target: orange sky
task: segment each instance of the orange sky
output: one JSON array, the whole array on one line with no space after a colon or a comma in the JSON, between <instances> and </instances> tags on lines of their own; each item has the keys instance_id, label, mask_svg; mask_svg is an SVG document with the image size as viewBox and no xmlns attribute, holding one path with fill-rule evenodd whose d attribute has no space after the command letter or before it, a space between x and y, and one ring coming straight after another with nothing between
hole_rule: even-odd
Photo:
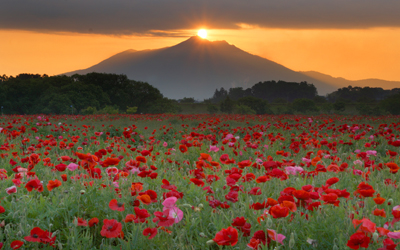
<instances>
[{"instance_id":1,"label":"orange sky","mask_svg":"<svg viewBox=\"0 0 400 250\"><path fill-rule=\"evenodd\" d=\"M400 81L400 45L400 28L350 29L337 30L331 29L317 30L263 29L244 26L241 30L208 30L208 40L224 40L246 51L274 61L296 71L305 71L312 70L338 77L342 77L352 80L371 78ZM151 37L115 36L69 33L40 33L16 30L0 30L0 74L15 75L22 73L35 73L52 75L89 67L115 54L128 49L151 49L174 45L188 38L181 37ZM195 35L197 30L185 31Z\"/></svg>"}]
</instances>

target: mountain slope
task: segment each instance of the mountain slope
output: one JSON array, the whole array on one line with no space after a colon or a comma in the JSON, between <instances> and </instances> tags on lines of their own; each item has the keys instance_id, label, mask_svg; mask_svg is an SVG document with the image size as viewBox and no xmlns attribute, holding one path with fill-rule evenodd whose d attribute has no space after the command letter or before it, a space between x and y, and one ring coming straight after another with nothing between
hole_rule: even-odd
<instances>
[{"instance_id":1,"label":"mountain slope","mask_svg":"<svg viewBox=\"0 0 400 250\"><path fill-rule=\"evenodd\" d=\"M159 89L165 96L171 98L194 97L198 99L208 98L212 96L216 88L249 87L260 81L279 80L298 82L306 81L315 85L320 95L337 90L335 86L301 73L293 71L281 65L261 57L250 54L224 41L217 41L211 42L196 36L174 46L160 49L138 51L128 50L115 55L89 68L67 73L65 75L84 74L92 72L126 74L129 79L147 82Z\"/></svg>"},{"instance_id":2,"label":"mountain slope","mask_svg":"<svg viewBox=\"0 0 400 250\"><path fill-rule=\"evenodd\" d=\"M389 81L378 79L374 79L352 80L348 80L344 78L338 77L334 77L314 71L307 71L303 72L299 72L301 73L311 77L317 80L322 81L337 87L338 88L347 87L350 85L354 87L356 86L361 87L380 87L384 89L387 89L400 88L400 82L398 81Z\"/></svg>"}]
</instances>

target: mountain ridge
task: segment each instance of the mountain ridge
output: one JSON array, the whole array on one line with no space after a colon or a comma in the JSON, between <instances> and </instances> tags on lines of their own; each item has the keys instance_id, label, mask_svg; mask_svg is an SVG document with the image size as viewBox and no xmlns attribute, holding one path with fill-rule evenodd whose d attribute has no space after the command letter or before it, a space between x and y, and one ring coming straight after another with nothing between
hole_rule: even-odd
<instances>
[{"instance_id":1,"label":"mountain ridge","mask_svg":"<svg viewBox=\"0 0 400 250\"><path fill-rule=\"evenodd\" d=\"M211 41L194 36L173 46L148 50L126 50L116 54L88 68L65 73L65 75L84 74L93 72L123 74L127 75L129 79L147 82L160 90L163 95L169 98L178 99L185 97L193 97L197 99L211 98L216 89L238 87L248 88L259 82L274 81L306 82L314 84L321 96L337 90L337 86L320 76L316 78L301 72L294 71L280 64L259 56L251 54L225 41Z\"/></svg>"}]
</instances>

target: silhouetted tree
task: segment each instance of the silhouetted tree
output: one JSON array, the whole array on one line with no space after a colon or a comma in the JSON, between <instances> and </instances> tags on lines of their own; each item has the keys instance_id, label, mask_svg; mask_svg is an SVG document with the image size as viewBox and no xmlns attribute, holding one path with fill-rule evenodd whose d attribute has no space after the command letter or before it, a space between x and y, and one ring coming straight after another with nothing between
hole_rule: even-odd
<instances>
[{"instance_id":1,"label":"silhouetted tree","mask_svg":"<svg viewBox=\"0 0 400 250\"><path fill-rule=\"evenodd\" d=\"M232 101L229 97L228 95L220 104L220 108L221 112L228 113L232 113L234 106L234 101Z\"/></svg>"}]
</instances>

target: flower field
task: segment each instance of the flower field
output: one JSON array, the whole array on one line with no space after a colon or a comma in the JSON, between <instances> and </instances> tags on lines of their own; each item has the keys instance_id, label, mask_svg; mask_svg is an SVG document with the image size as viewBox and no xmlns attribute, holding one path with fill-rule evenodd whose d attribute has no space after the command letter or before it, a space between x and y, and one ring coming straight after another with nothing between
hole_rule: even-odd
<instances>
[{"instance_id":1,"label":"flower field","mask_svg":"<svg viewBox=\"0 0 400 250\"><path fill-rule=\"evenodd\" d=\"M324 115L314 117L294 115L161 115L17 116L0 116L0 245L4 249L290 249L395 249L400 242L400 192L398 187L400 156L400 116L379 117Z\"/></svg>"}]
</instances>

